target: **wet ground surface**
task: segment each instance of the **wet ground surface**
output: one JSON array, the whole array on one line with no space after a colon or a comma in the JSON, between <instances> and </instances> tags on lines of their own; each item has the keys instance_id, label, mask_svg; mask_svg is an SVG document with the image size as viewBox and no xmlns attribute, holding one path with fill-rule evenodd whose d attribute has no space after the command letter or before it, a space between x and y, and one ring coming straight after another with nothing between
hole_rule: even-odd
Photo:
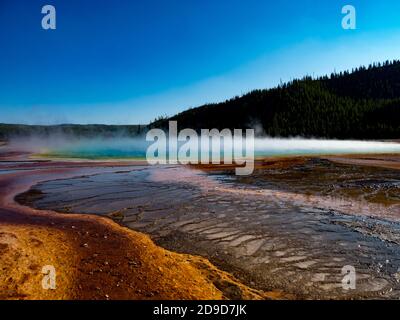
<instances>
[{"instance_id":1,"label":"wet ground surface","mask_svg":"<svg viewBox=\"0 0 400 320\"><path fill-rule=\"evenodd\" d=\"M375 212L375 218L356 211L366 209L369 202L374 203L365 192L371 189L371 194L384 194L387 201L375 201L391 212L393 217L399 216L398 203L399 171L336 165L322 159L285 169L275 169L269 173L264 170L258 171L250 178L237 178L225 172L207 173L183 167L139 167L134 169L46 182L37 185L29 192L20 196L18 200L42 209L52 209L57 211L106 215L130 228L148 233L160 245L176 251L206 256L215 264L236 275L252 287L264 290L281 290L298 298L400 298L400 223L392 220L379 218L379 212ZM343 290L342 283L344 266L354 266L356 273L356 290ZM346 199L337 204L331 197L338 194ZM363 203L359 206L353 206L359 200Z\"/></svg>"},{"instance_id":2,"label":"wet ground surface","mask_svg":"<svg viewBox=\"0 0 400 320\"><path fill-rule=\"evenodd\" d=\"M258 188L277 190L290 191L307 195L315 195L352 198L358 201L364 201L371 203L396 206L400 215L400 172L397 170L364 166L346 165L337 164L325 159L311 158L302 162L283 168L282 167L256 170L251 176L235 177L229 174L225 174L226 180L231 176L235 181L248 184Z\"/></svg>"}]
</instances>

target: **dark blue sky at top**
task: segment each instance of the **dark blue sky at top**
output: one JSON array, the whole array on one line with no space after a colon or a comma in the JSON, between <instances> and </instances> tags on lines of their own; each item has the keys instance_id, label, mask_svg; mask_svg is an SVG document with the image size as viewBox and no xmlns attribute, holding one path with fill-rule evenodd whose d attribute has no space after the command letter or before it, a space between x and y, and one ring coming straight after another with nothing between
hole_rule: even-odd
<instances>
[{"instance_id":1,"label":"dark blue sky at top","mask_svg":"<svg viewBox=\"0 0 400 320\"><path fill-rule=\"evenodd\" d=\"M39 123L71 122L76 123L130 123L147 122L160 114L173 114L190 106L208 102L220 101L233 95L243 93L250 89L277 85L281 79L287 80L303 73L321 74L336 69L382 59L400 57L399 47L394 43L400 30L400 1L349 1L286 0L280 1L250 0L162 0L144 1L122 0L109 1L103 0L0 0L0 122ZM341 7L346 4L353 4L357 10L357 30L342 30L341 25ZM41 26L41 7L47 4L55 5L57 12L57 30L43 30ZM368 55L368 48L375 49Z\"/></svg>"}]
</instances>

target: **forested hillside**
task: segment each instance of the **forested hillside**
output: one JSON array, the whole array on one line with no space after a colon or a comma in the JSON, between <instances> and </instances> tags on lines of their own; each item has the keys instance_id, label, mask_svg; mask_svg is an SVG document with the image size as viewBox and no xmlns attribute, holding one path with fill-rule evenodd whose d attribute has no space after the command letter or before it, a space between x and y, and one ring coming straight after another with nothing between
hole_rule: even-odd
<instances>
[{"instance_id":1,"label":"forested hillside","mask_svg":"<svg viewBox=\"0 0 400 320\"><path fill-rule=\"evenodd\" d=\"M155 121L151 126L166 126L168 120L177 120L180 128L192 128L196 129L205 128L256 128L260 134L285 137L293 136L339 138L384 139L400 138L400 61L388 61L382 64L375 64L368 67L361 67L348 72L337 73L316 79L307 77L284 84L272 89L262 90L256 90L240 97L236 97L222 103L205 105L197 108L190 109L171 118Z\"/></svg>"}]
</instances>

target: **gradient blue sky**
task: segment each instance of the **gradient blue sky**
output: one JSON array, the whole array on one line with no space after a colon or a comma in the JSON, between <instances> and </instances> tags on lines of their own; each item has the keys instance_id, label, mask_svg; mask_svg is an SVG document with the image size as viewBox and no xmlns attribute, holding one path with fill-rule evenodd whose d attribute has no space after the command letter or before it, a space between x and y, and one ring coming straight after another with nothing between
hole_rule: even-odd
<instances>
[{"instance_id":1,"label":"gradient blue sky","mask_svg":"<svg viewBox=\"0 0 400 320\"><path fill-rule=\"evenodd\" d=\"M283 81L308 74L319 75L377 61L400 58L400 0L350 0L346 1L292 0L269 1L263 0L113 0L0 0L0 122L38 124L71 123L92 123L125 124L147 123L159 115L172 115L189 107L223 100L256 88L272 87ZM57 12L57 30L46 30L41 29L41 7L46 4L55 5ZM342 30L341 25L341 8L348 3L357 8L357 30Z\"/></svg>"}]
</instances>

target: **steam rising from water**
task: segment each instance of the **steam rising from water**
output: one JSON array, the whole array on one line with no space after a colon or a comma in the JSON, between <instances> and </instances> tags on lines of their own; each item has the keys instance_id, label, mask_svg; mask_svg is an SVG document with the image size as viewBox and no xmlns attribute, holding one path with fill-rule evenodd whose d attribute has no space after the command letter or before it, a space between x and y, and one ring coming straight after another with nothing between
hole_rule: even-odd
<instances>
[{"instance_id":1,"label":"steam rising from water","mask_svg":"<svg viewBox=\"0 0 400 320\"><path fill-rule=\"evenodd\" d=\"M147 147L153 142L146 141L144 137L132 138L125 137L117 138L106 138L82 139L60 136L46 139L38 138L15 139L11 141L10 146L20 150L32 152L42 156L69 158L96 159L145 159ZM365 153L400 153L400 143L392 142L370 141L343 140L307 139L301 138L255 138L255 157L286 155L340 154Z\"/></svg>"},{"instance_id":2,"label":"steam rising from water","mask_svg":"<svg viewBox=\"0 0 400 320\"><path fill-rule=\"evenodd\" d=\"M36 154L42 156L65 158L100 159L139 158L144 158L148 144L143 137L133 138L124 137L116 138L87 138L65 137L60 136L53 138L39 138L17 139L12 140L9 144L17 149L35 153Z\"/></svg>"},{"instance_id":3,"label":"steam rising from water","mask_svg":"<svg viewBox=\"0 0 400 320\"><path fill-rule=\"evenodd\" d=\"M264 139L256 139L255 144L255 151L257 156L280 155L301 155L324 154L341 154L364 153L400 153L400 143L393 142L371 141L343 140L308 139L298 138L285 139L273 138L266 138Z\"/></svg>"}]
</instances>

